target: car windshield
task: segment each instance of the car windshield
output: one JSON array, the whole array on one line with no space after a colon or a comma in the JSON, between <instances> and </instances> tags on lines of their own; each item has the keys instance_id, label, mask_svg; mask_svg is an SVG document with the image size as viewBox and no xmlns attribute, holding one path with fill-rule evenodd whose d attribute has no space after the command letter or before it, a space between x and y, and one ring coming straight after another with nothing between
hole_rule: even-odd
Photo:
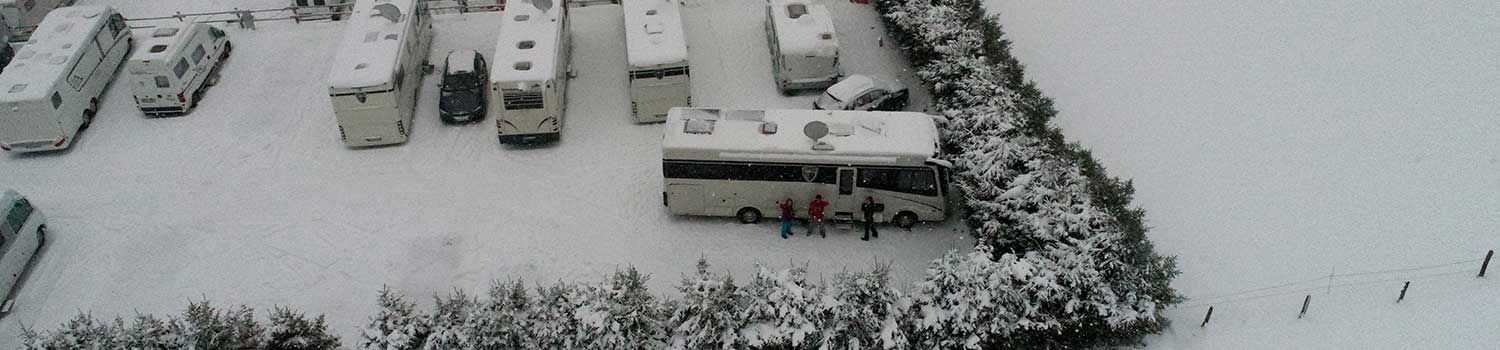
<instances>
[{"instance_id":1,"label":"car windshield","mask_svg":"<svg viewBox=\"0 0 1500 350\"><path fill-rule=\"evenodd\" d=\"M470 73L453 74L445 75L443 79L442 91L457 91L472 90L480 87L482 82L478 74Z\"/></svg>"},{"instance_id":2,"label":"car windshield","mask_svg":"<svg viewBox=\"0 0 1500 350\"><path fill-rule=\"evenodd\" d=\"M464 113L474 111L478 109L481 102L481 91L471 89L466 91L453 91L445 90L441 92L440 101L440 107L443 111Z\"/></svg>"}]
</instances>

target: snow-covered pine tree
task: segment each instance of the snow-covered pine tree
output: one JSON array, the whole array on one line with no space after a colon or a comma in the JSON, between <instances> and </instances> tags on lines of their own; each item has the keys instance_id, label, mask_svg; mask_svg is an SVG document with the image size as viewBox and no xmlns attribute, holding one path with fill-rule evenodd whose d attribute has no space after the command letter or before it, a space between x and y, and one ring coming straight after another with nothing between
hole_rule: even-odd
<instances>
[{"instance_id":1,"label":"snow-covered pine tree","mask_svg":"<svg viewBox=\"0 0 1500 350\"><path fill-rule=\"evenodd\" d=\"M380 309L377 314L371 317L370 321L362 331L359 349L366 350L415 350L421 347L430 331L427 317L416 311L414 303L408 301L401 295L386 287L381 290L378 299Z\"/></svg>"},{"instance_id":2,"label":"snow-covered pine tree","mask_svg":"<svg viewBox=\"0 0 1500 350\"><path fill-rule=\"evenodd\" d=\"M579 317L590 336L588 345L589 349L623 350L646 349L660 349L666 346L665 323L666 313L662 306L647 289L645 284L649 277L640 273L632 266L623 271L617 270L598 291L597 295L603 303L580 308ZM583 310L591 310L595 315L586 317Z\"/></svg>"},{"instance_id":3,"label":"snow-covered pine tree","mask_svg":"<svg viewBox=\"0 0 1500 350\"><path fill-rule=\"evenodd\" d=\"M731 276L719 277L710 272L706 258L699 258L696 276L684 276L681 284L677 289L684 295L668 324L673 332L670 339L672 349L689 349L694 350L717 349L732 349L738 340L737 331L744 326L738 315L737 289Z\"/></svg>"},{"instance_id":4,"label":"snow-covered pine tree","mask_svg":"<svg viewBox=\"0 0 1500 350\"><path fill-rule=\"evenodd\" d=\"M22 329L22 348L30 350L63 350L86 349L113 349L121 347L122 333L126 331L122 320L116 319L113 323L96 319L86 313L80 313L66 323L59 329L51 331L36 331L29 329Z\"/></svg>"},{"instance_id":5,"label":"snow-covered pine tree","mask_svg":"<svg viewBox=\"0 0 1500 350\"><path fill-rule=\"evenodd\" d=\"M289 307L277 306L269 315L266 340L264 344L264 350L333 350L339 348L341 342L336 336L329 334L325 322L325 317L321 314L309 321L303 313L295 311Z\"/></svg>"},{"instance_id":6,"label":"snow-covered pine tree","mask_svg":"<svg viewBox=\"0 0 1500 350\"><path fill-rule=\"evenodd\" d=\"M254 318L253 310L245 306L222 311L214 307L207 301L191 302L182 319L174 319L169 327L182 336L183 343L193 349L256 349L260 347L263 334L263 329Z\"/></svg>"},{"instance_id":7,"label":"snow-covered pine tree","mask_svg":"<svg viewBox=\"0 0 1500 350\"><path fill-rule=\"evenodd\" d=\"M836 275L832 284L827 287L819 303L822 345L820 349L826 350L839 349L904 349L908 343L906 332L901 322L905 316L910 302L889 285L889 265L877 265L869 272L842 272Z\"/></svg>"},{"instance_id":8,"label":"snow-covered pine tree","mask_svg":"<svg viewBox=\"0 0 1500 350\"><path fill-rule=\"evenodd\" d=\"M773 272L756 263L754 277L739 289L738 298L743 302L738 317L745 321L744 326L738 331L742 344L751 349L809 349L820 341L818 304L821 300L820 289L806 281L806 267L795 267L781 271Z\"/></svg>"},{"instance_id":9,"label":"snow-covered pine tree","mask_svg":"<svg viewBox=\"0 0 1500 350\"><path fill-rule=\"evenodd\" d=\"M172 326L173 320L162 320L150 314L137 316L130 327L122 335L121 341L125 349L148 349L155 350L178 349L186 349L186 342L182 335L176 332L176 328Z\"/></svg>"},{"instance_id":10,"label":"snow-covered pine tree","mask_svg":"<svg viewBox=\"0 0 1500 350\"><path fill-rule=\"evenodd\" d=\"M538 298L532 305L529 315L528 324L529 348L546 349L574 349L581 348L580 338L581 326L576 316L579 306L577 301L580 297L579 286L559 282L549 287L537 287Z\"/></svg>"},{"instance_id":11,"label":"snow-covered pine tree","mask_svg":"<svg viewBox=\"0 0 1500 350\"><path fill-rule=\"evenodd\" d=\"M488 292L488 297L470 311L463 329L463 335L474 349L522 349L526 347L528 314L530 305L527 289L520 280L509 282L494 281Z\"/></svg>"},{"instance_id":12,"label":"snow-covered pine tree","mask_svg":"<svg viewBox=\"0 0 1500 350\"><path fill-rule=\"evenodd\" d=\"M466 326L467 317L471 314L477 302L460 290L456 290L451 294L445 297L434 296L435 304L435 310L430 316L428 323L431 331L426 339L422 349L427 350L452 350L469 348L473 347L463 335L463 331Z\"/></svg>"}]
</instances>

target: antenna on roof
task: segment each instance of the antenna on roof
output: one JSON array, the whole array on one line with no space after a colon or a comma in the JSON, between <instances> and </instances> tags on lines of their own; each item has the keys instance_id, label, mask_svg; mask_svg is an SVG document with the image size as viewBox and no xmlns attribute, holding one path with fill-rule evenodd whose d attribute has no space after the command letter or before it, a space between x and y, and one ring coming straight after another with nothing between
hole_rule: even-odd
<instances>
[{"instance_id":1,"label":"antenna on roof","mask_svg":"<svg viewBox=\"0 0 1500 350\"><path fill-rule=\"evenodd\" d=\"M829 128L827 124L821 121L813 121L806 124L803 130L805 135L814 140L815 142L812 148L813 150L830 151L835 150L832 145L819 140L829 134Z\"/></svg>"},{"instance_id":2,"label":"antenna on roof","mask_svg":"<svg viewBox=\"0 0 1500 350\"><path fill-rule=\"evenodd\" d=\"M533 0L532 3L537 9L543 12L550 10L553 6L552 0Z\"/></svg>"},{"instance_id":3,"label":"antenna on roof","mask_svg":"<svg viewBox=\"0 0 1500 350\"><path fill-rule=\"evenodd\" d=\"M384 3L373 6L373 10L377 12L371 16L379 16L387 19L394 23L399 21L401 17L400 9L397 6L390 3Z\"/></svg>"}]
</instances>

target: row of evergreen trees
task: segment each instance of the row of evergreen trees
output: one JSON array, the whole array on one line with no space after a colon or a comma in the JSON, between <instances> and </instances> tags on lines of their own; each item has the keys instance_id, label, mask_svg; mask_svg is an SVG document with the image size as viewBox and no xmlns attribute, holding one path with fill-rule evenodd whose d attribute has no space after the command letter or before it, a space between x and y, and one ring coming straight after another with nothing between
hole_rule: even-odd
<instances>
[{"instance_id":1,"label":"row of evergreen trees","mask_svg":"<svg viewBox=\"0 0 1500 350\"><path fill-rule=\"evenodd\" d=\"M82 313L54 330L41 331L22 329L22 349L70 350L77 349L104 350L144 349L163 350L209 349L242 350L328 350L340 347L339 338L329 333L322 316L310 319L301 313L285 307L277 307L268 314L268 322L263 324L256 320L252 309L242 306L230 309L219 309L206 302L192 302L181 317L158 318L152 315L139 315L129 322L122 318L104 320Z\"/></svg>"},{"instance_id":2,"label":"row of evergreen trees","mask_svg":"<svg viewBox=\"0 0 1500 350\"><path fill-rule=\"evenodd\" d=\"M955 164L955 183L960 189L965 219L981 242L975 252L989 255L987 259L940 260L921 288L952 296L971 295L997 304L979 308L990 311L953 315L953 311L971 311L964 298L952 297L938 302L924 322L957 322L984 325L970 329L953 326L955 341L969 335L975 342L964 347L1079 347L1133 342L1166 326L1163 309L1182 300L1169 283L1178 273L1174 258L1158 255L1147 237L1143 211L1130 205L1133 189L1130 182L1111 177L1086 149L1066 141L1060 130L1048 124L1056 112L1050 99L1024 77L1024 67L1014 58L995 18L987 16L980 0L876 0L888 30L903 49L934 98L934 108L946 117L944 145ZM948 273L979 280L944 283Z\"/></svg>"}]
</instances>

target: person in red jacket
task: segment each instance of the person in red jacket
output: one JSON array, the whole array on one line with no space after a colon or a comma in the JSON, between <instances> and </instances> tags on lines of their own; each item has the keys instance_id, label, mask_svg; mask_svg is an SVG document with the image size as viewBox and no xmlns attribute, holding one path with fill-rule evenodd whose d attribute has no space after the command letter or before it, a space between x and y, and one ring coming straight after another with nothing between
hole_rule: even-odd
<instances>
[{"instance_id":1,"label":"person in red jacket","mask_svg":"<svg viewBox=\"0 0 1500 350\"><path fill-rule=\"evenodd\" d=\"M826 228L824 225L824 220L825 210L829 203L820 196L822 195L816 195L809 206L809 214L811 218L813 227L809 228L808 235L812 234L815 228L823 238L826 238Z\"/></svg>"},{"instance_id":2,"label":"person in red jacket","mask_svg":"<svg viewBox=\"0 0 1500 350\"><path fill-rule=\"evenodd\" d=\"M777 204L781 212L780 216L782 221L781 232L782 239L787 239L788 235L792 235L791 229L793 220L795 220L793 202L790 198L787 198L783 201L778 201Z\"/></svg>"}]
</instances>

